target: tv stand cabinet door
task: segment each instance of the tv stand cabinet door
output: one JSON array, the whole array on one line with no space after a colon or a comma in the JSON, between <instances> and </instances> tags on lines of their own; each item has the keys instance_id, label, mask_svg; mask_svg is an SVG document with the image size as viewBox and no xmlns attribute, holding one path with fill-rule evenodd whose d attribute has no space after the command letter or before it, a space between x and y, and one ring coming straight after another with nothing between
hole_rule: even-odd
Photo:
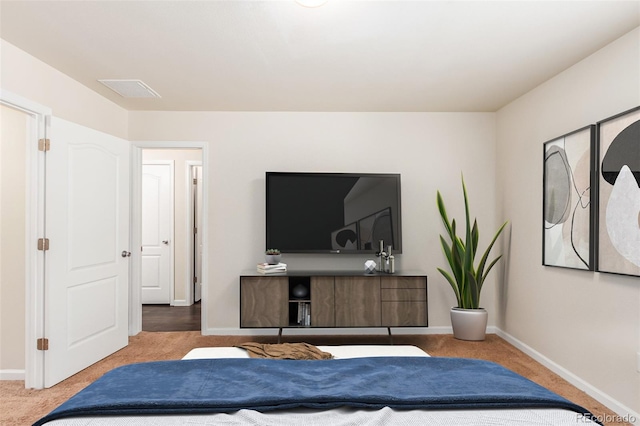
<instances>
[{"instance_id":1,"label":"tv stand cabinet door","mask_svg":"<svg viewBox=\"0 0 640 426\"><path fill-rule=\"evenodd\" d=\"M241 304L240 308L241 314L240 327L255 328L285 327L289 325L288 314L288 277L241 277Z\"/></svg>"},{"instance_id":2,"label":"tv stand cabinet door","mask_svg":"<svg viewBox=\"0 0 640 426\"><path fill-rule=\"evenodd\" d=\"M427 277L412 277L388 276L381 279L382 325L389 327L418 326L427 326Z\"/></svg>"},{"instance_id":3,"label":"tv stand cabinet door","mask_svg":"<svg viewBox=\"0 0 640 426\"><path fill-rule=\"evenodd\" d=\"M335 314L337 327L381 327L381 314L380 281L379 277L346 277L335 277Z\"/></svg>"},{"instance_id":4,"label":"tv stand cabinet door","mask_svg":"<svg viewBox=\"0 0 640 426\"><path fill-rule=\"evenodd\" d=\"M335 327L335 305L334 276L329 277L311 277L311 325L314 327Z\"/></svg>"},{"instance_id":5,"label":"tv stand cabinet door","mask_svg":"<svg viewBox=\"0 0 640 426\"><path fill-rule=\"evenodd\" d=\"M408 301L382 301L382 325L388 327L405 327L420 326L427 327L427 321L426 305L424 302Z\"/></svg>"}]
</instances>

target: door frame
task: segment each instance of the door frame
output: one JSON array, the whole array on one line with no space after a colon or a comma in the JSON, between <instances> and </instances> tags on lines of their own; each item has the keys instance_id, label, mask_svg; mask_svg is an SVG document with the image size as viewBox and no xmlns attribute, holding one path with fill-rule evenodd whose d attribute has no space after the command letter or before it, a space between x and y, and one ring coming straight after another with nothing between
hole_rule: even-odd
<instances>
[{"instance_id":1,"label":"door frame","mask_svg":"<svg viewBox=\"0 0 640 426\"><path fill-rule=\"evenodd\" d=\"M193 304L195 300L195 296L193 278L195 274L194 262L189 262L197 256L194 245L194 241L195 237L192 230L196 227L194 219L194 205L193 200L195 196L194 186L192 183L194 167L202 167L202 161L187 160L185 163L186 167L186 181L187 187L185 192L187 197L186 202L187 208L186 229L191 230L189 234L191 236L190 240L189 249L187 255L187 261L189 265L186 278L187 285L185 290L186 300L189 305ZM203 206L197 206L200 210L200 214L201 220L203 220L202 209ZM202 185L202 182L198 182L198 185ZM200 285L203 281L201 277ZM199 228L198 232L202 232Z\"/></svg>"},{"instance_id":2,"label":"door frame","mask_svg":"<svg viewBox=\"0 0 640 426\"><path fill-rule=\"evenodd\" d=\"M44 389L44 352L37 349L36 340L45 335L44 305L45 295L45 252L37 250L37 239L45 235L44 220L45 205L44 180L45 155L38 150L38 140L48 136L52 109L0 88L0 104L23 111L31 117L29 121L29 132L26 153L25 176L27 189L25 210L27 215L27 223L25 231L25 375L25 388Z\"/></svg>"},{"instance_id":3,"label":"door frame","mask_svg":"<svg viewBox=\"0 0 640 426\"><path fill-rule=\"evenodd\" d=\"M203 259L207 259L208 223L208 143L199 141L131 141L131 245L132 249L131 262L129 319L129 335L135 335L142 331L141 273L141 251L137 248L141 246L141 187L142 165L142 149L200 149L202 154L203 180L202 184L203 196L202 204ZM206 330L207 320L207 287L203 285L202 290L201 315L201 334ZM208 272L207 261L202 264L202 282L207 283Z\"/></svg>"}]
</instances>

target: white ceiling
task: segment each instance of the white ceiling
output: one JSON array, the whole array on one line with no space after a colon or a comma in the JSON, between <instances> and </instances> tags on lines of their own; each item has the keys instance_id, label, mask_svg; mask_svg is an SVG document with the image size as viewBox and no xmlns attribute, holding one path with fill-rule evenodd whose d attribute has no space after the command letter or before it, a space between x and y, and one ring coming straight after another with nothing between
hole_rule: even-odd
<instances>
[{"instance_id":1,"label":"white ceiling","mask_svg":"<svg viewBox=\"0 0 640 426\"><path fill-rule=\"evenodd\" d=\"M494 111L640 25L640 1L419 1L329 0L322 8L304 8L292 0L272 1L55 1L0 1L0 37L129 110L286 111ZM97 79L140 79L161 95L159 99L124 99L99 83Z\"/></svg>"}]
</instances>

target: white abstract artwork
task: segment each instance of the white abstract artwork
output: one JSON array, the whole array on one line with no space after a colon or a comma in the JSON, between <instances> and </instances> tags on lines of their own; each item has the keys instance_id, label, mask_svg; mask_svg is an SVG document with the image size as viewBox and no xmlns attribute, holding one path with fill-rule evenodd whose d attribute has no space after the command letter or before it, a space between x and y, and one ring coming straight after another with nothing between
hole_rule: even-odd
<instances>
[{"instance_id":1,"label":"white abstract artwork","mask_svg":"<svg viewBox=\"0 0 640 426\"><path fill-rule=\"evenodd\" d=\"M595 134L594 125L584 128L544 143L544 160L543 265L588 270L593 270L593 232L594 223L591 196L591 189L594 179L591 163Z\"/></svg>"}]
</instances>

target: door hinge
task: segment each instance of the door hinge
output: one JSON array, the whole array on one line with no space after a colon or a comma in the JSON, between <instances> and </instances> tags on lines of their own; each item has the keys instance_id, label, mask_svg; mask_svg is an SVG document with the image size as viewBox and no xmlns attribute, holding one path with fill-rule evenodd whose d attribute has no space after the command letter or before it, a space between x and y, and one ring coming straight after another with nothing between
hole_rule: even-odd
<instances>
[{"instance_id":1,"label":"door hinge","mask_svg":"<svg viewBox=\"0 0 640 426\"><path fill-rule=\"evenodd\" d=\"M198 278L194 276L194 278L193 283L196 284L197 284L198 280Z\"/></svg>"},{"instance_id":2,"label":"door hinge","mask_svg":"<svg viewBox=\"0 0 640 426\"><path fill-rule=\"evenodd\" d=\"M42 138L38 140L38 150L41 151L45 152L50 150L50 139L46 138Z\"/></svg>"},{"instance_id":3,"label":"door hinge","mask_svg":"<svg viewBox=\"0 0 640 426\"><path fill-rule=\"evenodd\" d=\"M196 185L197 185L197 178L193 178L193 184Z\"/></svg>"},{"instance_id":4,"label":"door hinge","mask_svg":"<svg viewBox=\"0 0 640 426\"><path fill-rule=\"evenodd\" d=\"M195 234L197 234L198 230L198 228L196 227L194 227L193 232Z\"/></svg>"},{"instance_id":5,"label":"door hinge","mask_svg":"<svg viewBox=\"0 0 640 426\"><path fill-rule=\"evenodd\" d=\"M37 249L40 251L45 251L49 250L49 239L47 238L39 238L37 244Z\"/></svg>"},{"instance_id":6,"label":"door hinge","mask_svg":"<svg viewBox=\"0 0 640 426\"><path fill-rule=\"evenodd\" d=\"M37 341L37 350L45 351L49 349L49 343L48 338L38 338Z\"/></svg>"}]
</instances>

